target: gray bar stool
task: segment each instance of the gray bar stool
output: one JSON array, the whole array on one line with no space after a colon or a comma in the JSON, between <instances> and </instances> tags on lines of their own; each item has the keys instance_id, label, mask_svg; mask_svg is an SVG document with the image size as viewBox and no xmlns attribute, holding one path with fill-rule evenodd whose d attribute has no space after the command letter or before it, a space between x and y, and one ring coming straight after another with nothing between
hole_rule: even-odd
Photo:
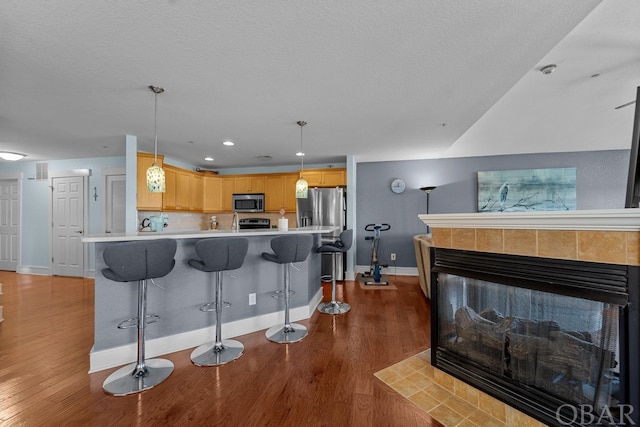
<instances>
[{"instance_id":1,"label":"gray bar stool","mask_svg":"<svg viewBox=\"0 0 640 427\"><path fill-rule=\"evenodd\" d=\"M216 311L216 325L215 342L204 344L196 348L191 354L191 361L198 366L215 366L225 364L235 360L242 356L244 349L243 344L235 340L222 340L221 328L222 324L221 316L223 308L231 305L222 301L223 271L238 269L242 266L248 250L248 239L243 237L233 238L215 238L200 240L195 244L196 253L200 260L191 258L188 262L190 266L204 272L215 273L215 302L202 305L199 310L207 312Z\"/></svg>"},{"instance_id":2,"label":"gray bar stool","mask_svg":"<svg viewBox=\"0 0 640 427\"><path fill-rule=\"evenodd\" d=\"M311 250L313 243L313 239L312 235L300 234L295 235L286 235L277 237L271 240L271 247L274 253L262 253L263 258L269 261L276 263L283 264L284 276L284 289L283 293L285 305L284 313L285 317L284 325L271 327L266 332L266 336L270 341L278 343L292 343L302 340L307 334L307 328L302 325L290 322L289 308L290 296L292 292L290 288L290 269L291 263L300 262L306 260Z\"/></svg>"},{"instance_id":3,"label":"gray bar stool","mask_svg":"<svg viewBox=\"0 0 640 427\"><path fill-rule=\"evenodd\" d=\"M351 308L349 304L342 302L336 301L336 276L335 272L336 262L336 253L345 253L351 248L353 237L353 231L349 229L341 232L339 239L334 242L324 244L317 249L317 253L329 253L332 257L332 294L331 301L327 303L323 303L318 306L318 310L323 313L336 315L348 312Z\"/></svg>"},{"instance_id":4,"label":"gray bar stool","mask_svg":"<svg viewBox=\"0 0 640 427\"><path fill-rule=\"evenodd\" d=\"M119 369L107 377L103 384L103 388L106 393L116 396L122 396L140 392L151 388L165 380L173 372L174 366L170 360L157 358L145 360L145 336L146 324L156 322L159 317L147 315L147 279L160 278L170 273L175 265L176 241L171 239L159 239L161 240L128 242L112 244L106 248L103 255L104 261L108 268L102 270L103 277L118 282L129 282L138 281L138 308L137 317L125 320L117 326L122 329L137 326L138 331L137 342L137 361ZM130 323L135 320L135 324Z\"/></svg>"}]
</instances>

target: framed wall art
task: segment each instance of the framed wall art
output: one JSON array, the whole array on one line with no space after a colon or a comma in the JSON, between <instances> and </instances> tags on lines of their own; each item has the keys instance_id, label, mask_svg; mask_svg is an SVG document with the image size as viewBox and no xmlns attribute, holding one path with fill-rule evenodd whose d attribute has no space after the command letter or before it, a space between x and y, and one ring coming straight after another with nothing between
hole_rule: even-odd
<instances>
[{"instance_id":1,"label":"framed wall art","mask_svg":"<svg viewBox=\"0 0 640 427\"><path fill-rule=\"evenodd\" d=\"M576 167L571 168L557 168L493 171L477 171L478 197L478 212L501 212L534 211L576 210Z\"/></svg>"}]
</instances>

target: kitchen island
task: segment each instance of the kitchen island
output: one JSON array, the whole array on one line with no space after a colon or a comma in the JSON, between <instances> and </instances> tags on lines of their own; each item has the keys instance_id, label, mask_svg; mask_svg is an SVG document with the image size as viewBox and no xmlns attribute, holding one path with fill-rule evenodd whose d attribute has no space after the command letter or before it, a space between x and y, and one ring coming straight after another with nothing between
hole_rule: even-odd
<instances>
[{"instance_id":1,"label":"kitchen island","mask_svg":"<svg viewBox=\"0 0 640 427\"><path fill-rule=\"evenodd\" d=\"M148 282L148 313L160 316L160 320L146 328L147 356L152 357L191 348L213 340L215 328L215 312L203 312L198 309L204 303L214 301L213 276L190 267L187 260L197 258L194 245L200 238L249 237L248 252L242 268L224 273L223 299L232 305L222 311L224 339L268 328L284 322L283 299L273 298L273 292L282 289L284 281L282 266L262 259L262 252L272 252L270 244L272 238L286 234L313 234L314 248L305 262L295 264L296 268L291 269L292 290L296 293L291 296L291 321L297 321L309 318L322 298L321 277L321 255L314 251L321 243L321 234L333 231L334 227L311 226L283 231L272 229L228 231L224 230L163 232L111 233L84 237L82 242L95 244L95 311L94 344L90 356L90 373L126 364L136 359L137 328L118 329L117 325L124 319L135 317L137 310L137 286L133 283L119 283L107 279L101 274L104 267L103 254L106 247L117 242L148 240L169 238L177 240L176 265L167 276ZM255 294L256 304L249 305L249 294Z\"/></svg>"}]
</instances>

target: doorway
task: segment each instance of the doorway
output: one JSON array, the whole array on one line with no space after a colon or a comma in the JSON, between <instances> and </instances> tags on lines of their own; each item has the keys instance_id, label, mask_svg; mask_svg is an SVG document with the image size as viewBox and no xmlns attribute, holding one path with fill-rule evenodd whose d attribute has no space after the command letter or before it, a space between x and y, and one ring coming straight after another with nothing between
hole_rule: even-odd
<instances>
[{"instance_id":1,"label":"doorway","mask_svg":"<svg viewBox=\"0 0 640 427\"><path fill-rule=\"evenodd\" d=\"M20 217L20 198L19 183L18 179L0 179L0 270L16 271L18 262L19 250L20 246L19 241Z\"/></svg>"},{"instance_id":2,"label":"doorway","mask_svg":"<svg viewBox=\"0 0 640 427\"><path fill-rule=\"evenodd\" d=\"M117 169L112 172L107 170L105 173L105 179L104 183L105 187L105 214L104 212L105 224L104 229L106 233L124 233L126 229L126 177L124 169Z\"/></svg>"},{"instance_id":3,"label":"doorway","mask_svg":"<svg viewBox=\"0 0 640 427\"><path fill-rule=\"evenodd\" d=\"M84 277L84 250L82 240L84 231L85 217L85 176L69 176L52 178L52 228L52 275Z\"/></svg>"}]
</instances>

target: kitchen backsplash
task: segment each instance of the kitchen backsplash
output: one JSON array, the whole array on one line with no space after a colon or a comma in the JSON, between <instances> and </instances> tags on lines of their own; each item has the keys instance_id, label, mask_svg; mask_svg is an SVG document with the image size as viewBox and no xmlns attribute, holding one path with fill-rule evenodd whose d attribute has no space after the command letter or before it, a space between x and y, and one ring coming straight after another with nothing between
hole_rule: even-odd
<instances>
[{"instance_id":1,"label":"kitchen backsplash","mask_svg":"<svg viewBox=\"0 0 640 427\"><path fill-rule=\"evenodd\" d=\"M231 213L217 214L188 213L180 212L162 212L168 216L168 225L164 230L171 231L182 231L205 230L209 228L209 221L212 216L216 216L219 230L230 230L233 217ZM276 226L281 215L276 213L239 213L240 218L269 218L272 227ZM145 218L156 215L161 215L158 211L150 212L138 211L138 220L139 228ZM289 219L289 228L296 228L296 213L288 213L284 216Z\"/></svg>"}]
</instances>

